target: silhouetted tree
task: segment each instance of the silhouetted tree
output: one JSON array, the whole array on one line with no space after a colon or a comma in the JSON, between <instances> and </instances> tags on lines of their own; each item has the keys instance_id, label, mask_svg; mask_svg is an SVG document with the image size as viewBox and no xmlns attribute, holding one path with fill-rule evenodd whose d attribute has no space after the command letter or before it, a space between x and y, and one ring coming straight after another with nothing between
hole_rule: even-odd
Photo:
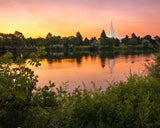
<instances>
[{"instance_id":1,"label":"silhouetted tree","mask_svg":"<svg viewBox=\"0 0 160 128\"><path fill-rule=\"evenodd\" d=\"M63 45L66 47L68 47L70 43L70 42L69 38L65 37L63 39L62 37L63 43Z\"/></svg>"},{"instance_id":2,"label":"silhouetted tree","mask_svg":"<svg viewBox=\"0 0 160 128\"><path fill-rule=\"evenodd\" d=\"M52 38L52 34L49 32L46 37L46 40L48 38Z\"/></svg>"},{"instance_id":3,"label":"silhouetted tree","mask_svg":"<svg viewBox=\"0 0 160 128\"><path fill-rule=\"evenodd\" d=\"M24 35L20 32L19 31L15 31L14 35L19 38L22 39L24 39Z\"/></svg>"},{"instance_id":4,"label":"silhouetted tree","mask_svg":"<svg viewBox=\"0 0 160 128\"><path fill-rule=\"evenodd\" d=\"M115 46L116 40L117 39L111 38L106 38L107 43L109 47L111 47Z\"/></svg>"},{"instance_id":5,"label":"silhouetted tree","mask_svg":"<svg viewBox=\"0 0 160 128\"><path fill-rule=\"evenodd\" d=\"M134 32L131 36L133 39L136 39L137 37Z\"/></svg>"},{"instance_id":6,"label":"silhouetted tree","mask_svg":"<svg viewBox=\"0 0 160 128\"><path fill-rule=\"evenodd\" d=\"M128 42L127 44L130 45L137 45L138 43L136 39L135 38L131 38Z\"/></svg>"},{"instance_id":7,"label":"silhouetted tree","mask_svg":"<svg viewBox=\"0 0 160 128\"><path fill-rule=\"evenodd\" d=\"M153 40L152 37L149 35L147 35L143 38L141 38L134 33L131 35L131 39L130 39L127 34L126 37L122 39L122 40L121 44L120 41L118 39L110 38L106 37L106 34L104 30L103 30L101 34L101 36L98 41L96 38L97 37L92 37L90 40L87 38L84 39L84 42L82 36L79 31L78 33L77 31L76 36L73 36L61 38L60 36L51 36L53 35L49 32L46 36L46 38L34 38L36 39L29 38L25 39L24 35L21 32L17 31L16 30L14 34L10 34L0 33L0 47L3 48L16 48L21 49L25 46L32 47L40 46L53 47L61 47L63 46L68 47L85 45L96 46L98 43L98 47L99 45L112 47L115 46L119 46L120 44L127 45L136 45L143 46L149 48L151 48L151 46L156 47L158 47L158 43L156 42L160 42L160 37L158 36L156 36Z\"/></svg>"},{"instance_id":8,"label":"silhouetted tree","mask_svg":"<svg viewBox=\"0 0 160 128\"><path fill-rule=\"evenodd\" d=\"M102 46L106 46L113 47L116 43L116 39L112 38L105 37L107 38L101 38L99 39L101 43Z\"/></svg>"},{"instance_id":9,"label":"silhouetted tree","mask_svg":"<svg viewBox=\"0 0 160 128\"><path fill-rule=\"evenodd\" d=\"M97 40L96 37L92 37L90 40L90 44L92 44L94 40Z\"/></svg>"},{"instance_id":10,"label":"silhouetted tree","mask_svg":"<svg viewBox=\"0 0 160 128\"><path fill-rule=\"evenodd\" d=\"M100 41L102 46L108 45L107 44L107 39L105 38L101 38L99 39Z\"/></svg>"},{"instance_id":11,"label":"silhouetted tree","mask_svg":"<svg viewBox=\"0 0 160 128\"><path fill-rule=\"evenodd\" d=\"M142 43L145 48L152 48L152 44L149 40L144 39L143 38Z\"/></svg>"},{"instance_id":12,"label":"silhouetted tree","mask_svg":"<svg viewBox=\"0 0 160 128\"><path fill-rule=\"evenodd\" d=\"M67 38L70 40L70 46L74 46L76 39L74 36L71 36Z\"/></svg>"},{"instance_id":13,"label":"silhouetted tree","mask_svg":"<svg viewBox=\"0 0 160 128\"><path fill-rule=\"evenodd\" d=\"M151 35L147 35L143 38L151 42L153 41Z\"/></svg>"},{"instance_id":14,"label":"silhouetted tree","mask_svg":"<svg viewBox=\"0 0 160 128\"><path fill-rule=\"evenodd\" d=\"M126 37L122 39L122 44L127 45L127 44L129 40L129 36L127 34Z\"/></svg>"},{"instance_id":15,"label":"silhouetted tree","mask_svg":"<svg viewBox=\"0 0 160 128\"><path fill-rule=\"evenodd\" d=\"M30 36L30 38L27 38L25 42L27 42L25 44L27 45L25 46L32 47L36 45L36 42L34 38L33 40Z\"/></svg>"},{"instance_id":16,"label":"silhouetted tree","mask_svg":"<svg viewBox=\"0 0 160 128\"><path fill-rule=\"evenodd\" d=\"M151 35L147 35L143 38L146 40L147 40L152 43L153 46L157 45L156 40L153 40Z\"/></svg>"},{"instance_id":17,"label":"silhouetted tree","mask_svg":"<svg viewBox=\"0 0 160 128\"><path fill-rule=\"evenodd\" d=\"M115 46L120 46L120 40L118 39L116 39L115 44Z\"/></svg>"},{"instance_id":18,"label":"silhouetted tree","mask_svg":"<svg viewBox=\"0 0 160 128\"><path fill-rule=\"evenodd\" d=\"M102 38L106 38L106 34L104 30L103 29L100 37Z\"/></svg>"},{"instance_id":19,"label":"silhouetted tree","mask_svg":"<svg viewBox=\"0 0 160 128\"><path fill-rule=\"evenodd\" d=\"M76 35L76 37L75 44L79 46L80 45L82 45L82 39L83 39L81 34L79 33L81 32L77 32Z\"/></svg>"},{"instance_id":20,"label":"silhouetted tree","mask_svg":"<svg viewBox=\"0 0 160 128\"><path fill-rule=\"evenodd\" d=\"M135 33L134 32L131 36L131 38L136 40L137 42L137 44L141 44L142 42L140 37L137 37ZM133 41L133 40L132 39L132 41Z\"/></svg>"},{"instance_id":21,"label":"silhouetted tree","mask_svg":"<svg viewBox=\"0 0 160 128\"><path fill-rule=\"evenodd\" d=\"M156 36L153 38L157 41L159 41L160 39L160 37L158 36Z\"/></svg>"},{"instance_id":22,"label":"silhouetted tree","mask_svg":"<svg viewBox=\"0 0 160 128\"><path fill-rule=\"evenodd\" d=\"M45 44L45 39L41 37L40 37L35 40L37 41L35 41L37 46L44 46Z\"/></svg>"},{"instance_id":23,"label":"silhouetted tree","mask_svg":"<svg viewBox=\"0 0 160 128\"><path fill-rule=\"evenodd\" d=\"M85 38L84 43L84 45L89 45L89 39L87 38Z\"/></svg>"},{"instance_id":24,"label":"silhouetted tree","mask_svg":"<svg viewBox=\"0 0 160 128\"><path fill-rule=\"evenodd\" d=\"M100 48L101 44L102 43L98 40L97 42L97 40L93 40L93 43L91 45L91 50L98 50Z\"/></svg>"}]
</instances>

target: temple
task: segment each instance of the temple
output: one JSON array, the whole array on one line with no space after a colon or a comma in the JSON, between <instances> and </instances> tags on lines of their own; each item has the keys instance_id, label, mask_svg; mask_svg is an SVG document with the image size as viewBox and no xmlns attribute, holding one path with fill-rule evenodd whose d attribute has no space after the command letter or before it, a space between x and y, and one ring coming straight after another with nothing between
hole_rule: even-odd
<instances>
[{"instance_id":1,"label":"temple","mask_svg":"<svg viewBox=\"0 0 160 128\"><path fill-rule=\"evenodd\" d=\"M108 35L109 38L116 38L116 37L113 26L112 22L111 20L111 24L110 29Z\"/></svg>"}]
</instances>

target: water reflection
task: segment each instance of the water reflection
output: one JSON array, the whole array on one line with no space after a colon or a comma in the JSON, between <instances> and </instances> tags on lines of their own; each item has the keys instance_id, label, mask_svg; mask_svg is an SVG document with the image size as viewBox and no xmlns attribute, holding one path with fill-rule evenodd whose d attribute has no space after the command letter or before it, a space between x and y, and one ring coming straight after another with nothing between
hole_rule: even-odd
<instances>
[{"instance_id":1,"label":"water reflection","mask_svg":"<svg viewBox=\"0 0 160 128\"><path fill-rule=\"evenodd\" d=\"M41 66L37 68L32 68L39 77L39 81L38 86L42 86L47 85L49 80L55 82L56 86L60 86L64 82L69 81L69 90L73 91L72 90L80 85L83 89L83 83L85 83L87 89L91 89L92 85L91 81L95 81L93 82L98 86L102 86L103 90L109 86L108 82L117 81L123 80L124 81L128 78L125 78L129 75L130 71L137 73L141 73L145 68L144 64L146 64L153 61L154 56L155 55L150 52L143 51L129 52L123 52L105 51L101 51L95 52L87 51L75 52L77 51L69 52L57 52L49 51L46 56L41 58ZM27 53L23 53L23 58L28 58L28 54Z\"/></svg>"},{"instance_id":2,"label":"water reflection","mask_svg":"<svg viewBox=\"0 0 160 128\"><path fill-rule=\"evenodd\" d=\"M106 60L106 58L101 58L101 64L102 68L105 68Z\"/></svg>"},{"instance_id":3,"label":"water reflection","mask_svg":"<svg viewBox=\"0 0 160 128\"><path fill-rule=\"evenodd\" d=\"M88 89L92 88L92 84L91 81L95 81L93 82L98 86L102 86L103 90L104 89L108 86L108 82L117 81L123 80L123 81L127 79L126 77L129 75L130 71L137 73L141 73L145 68L144 64L147 64L148 62L152 62L154 57L154 54L150 53L151 54L138 54L132 55L124 53L99 52L95 53L86 52L82 52L80 53L74 53L72 54L68 53L68 54L64 53L63 55L58 53L58 54L55 53L51 55L53 56L48 56L44 59L41 60L42 66L37 69L34 69L35 71L39 76L39 86L42 86L47 84L49 80L51 80L55 82L57 86L61 86L63 82L69 81L69 90L71 90L80 85L83 89L83 83L85 83L87 89Z\"/></svg>"},{"instance_id":4,"label":"water reflection","mask_svg":"<svg viewBox=\"0 0 160 128\"><path fill-rule=\"evenodd\" d=\"M140 55L141 58L141 55L148 57L151 53L151 51L146 52L146 51L144 52L140 51L133 53L135 52L113 52L109 51L109 52L104 51L98 52L92 52L86 51L88 52L81 52L77 53L71 52L64 52L66 53L60 52L61 53L53 52L49 52L46 57L48 62L49 63L51 64L55 62L60 62L64 59L70 59L72 60L68 60L72 63L74 63L76 60L77 66L77 67L81 67L81 64L83 60L81 59L84 57L86 61L90 56L93 63L94 62L95 62L97 57L100 58L101 62L101 67L104 68L105 68L107 59L108 61L108 67L110 68L110 72L111 74L115 65L115 58L125 57L125 61L127 64L129 59L132 64L134 64L136 60L137 62ZM149 62L149 61L146 57L146 61Z\"/></svg>"},{"instance_id":5,"label":"water reflection","mask_svg":"<svg viewBox=\"0 0 160 128\"><path fill-rule=\"evenodd\" d=\"M108 59L108 65L110 69L110 73L112 74L112 71L114 67L115 63L115 59Z\"/></svg>"}]
</instances>

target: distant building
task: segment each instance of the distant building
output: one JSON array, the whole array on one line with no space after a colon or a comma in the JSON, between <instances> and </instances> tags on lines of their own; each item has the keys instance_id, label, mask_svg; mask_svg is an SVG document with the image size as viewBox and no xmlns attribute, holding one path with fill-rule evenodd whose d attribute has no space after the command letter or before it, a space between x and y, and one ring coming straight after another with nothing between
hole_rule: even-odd
<instances>
[{"instance_id":1,"label":"distant building","mask_svg":"<svg viewBox=\"0 0 160 128\"><path fill-rule=\"evenodd\" d=\"M115 31L114 30L112 20L111 23L110 29L108 33L108 37L111 38L116 38Z\"/></svg>"}]
</instances>

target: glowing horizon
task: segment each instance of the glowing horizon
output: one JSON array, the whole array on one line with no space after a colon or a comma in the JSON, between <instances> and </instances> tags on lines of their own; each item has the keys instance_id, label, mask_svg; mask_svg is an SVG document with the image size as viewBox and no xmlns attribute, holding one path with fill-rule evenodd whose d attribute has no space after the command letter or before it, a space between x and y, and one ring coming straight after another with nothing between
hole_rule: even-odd
<instances>
[{"instance_id":1,"label":"glowing horizon","mask_svg":"<svg viewBox=\"0 0 160 128\"><path fill-rule=\"evenodd\" d=\"M88 37L88 38L93 37L99 37L104 28L105 31L107 35L109 30L111 20L113 21L114 29L117 37L123 37L126 35L130 35L134 32L138 36L142 37L149 34L153 37L157 35L159 36L160 24L160 7L159 9L160 1L158 0L140 0L136 1L124 0L118 1L120 0L80 0L82 1L74 0L14 0L6 0L4 1L0 0L0 13L1 17L0 26L0 32L5 33L14 33L16 30L21 32L27 37L34 37L32 38L41 37L45 37L49 31L54 35L59 35L63 37L66 36L74 36L78 30L82 34L83 38Z\"/></svg>"}]
</instances>

